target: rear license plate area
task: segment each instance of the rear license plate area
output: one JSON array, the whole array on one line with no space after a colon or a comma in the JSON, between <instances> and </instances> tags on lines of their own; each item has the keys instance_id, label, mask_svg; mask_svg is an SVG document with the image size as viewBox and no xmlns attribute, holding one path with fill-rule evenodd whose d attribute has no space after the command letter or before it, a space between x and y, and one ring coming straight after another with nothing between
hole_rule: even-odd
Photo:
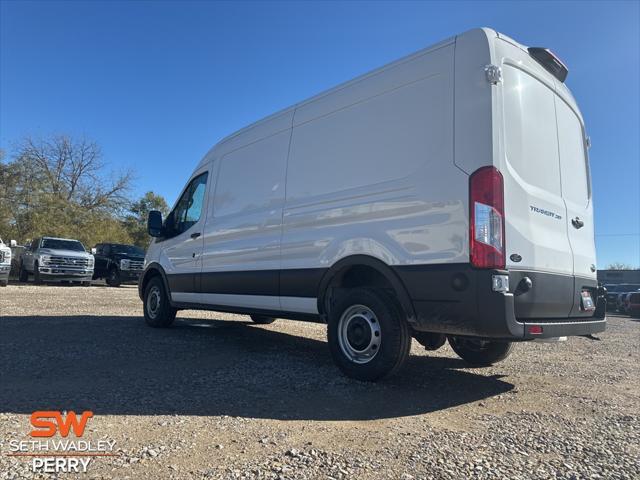
<instances>
[{"instance_id":1,"label":"rear license plate area","mask_svg":"<svg viewBox=\"0 0 640 480\"><path fill-rule=\"evenodd\" d=\"M587 312L595 311L596 307L590 292L587 290L582 290L580 300L580 309L583 311L589 311Z\"/></svg>"}]
</instances>

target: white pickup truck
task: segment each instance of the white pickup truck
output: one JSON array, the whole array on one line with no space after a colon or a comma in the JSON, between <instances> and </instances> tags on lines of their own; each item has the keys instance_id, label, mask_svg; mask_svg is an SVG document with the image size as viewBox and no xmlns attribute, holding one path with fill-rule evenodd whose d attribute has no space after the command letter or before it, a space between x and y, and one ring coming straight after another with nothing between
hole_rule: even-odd
<instances>
[{"instance_id":1,"label":"white pickup truck","mask_svg":"<svg viewBox=\"0 0 640 480\"><path fill-rule=\"evenodd\" d=\"M0 286L3 287L7 286L8 282L9 274L11 267L11 256L12 258L11 250L8 246L4 244L2 238L0 238Z\"/></svg>"},{"instance_id":2,"label":"white pickup truck","mask_svg":"<svg viewBox=\"0 0 640 480\"><path fill-rule=\"evenodd\" d=\"M19 277L21 282L28 282L29 275L33 275L36 285L45 281L71 281L80 282L86 286L90 286L94 268L94 256L86 250L82 243L77 240L51 237L35 238L22 255Z\"/></svg>"}]
</instances>

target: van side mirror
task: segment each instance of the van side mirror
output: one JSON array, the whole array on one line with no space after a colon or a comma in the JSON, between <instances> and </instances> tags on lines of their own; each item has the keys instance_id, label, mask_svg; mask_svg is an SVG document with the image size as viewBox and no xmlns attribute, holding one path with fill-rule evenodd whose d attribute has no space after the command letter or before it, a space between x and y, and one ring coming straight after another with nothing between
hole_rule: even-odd
<instances>
[{"instance_id":1,"label":"van side mirror","mask_svg":"<svg viewBox=\"0 0 640 480\"><path fill-rule=\"evenodd\" d=\"M97 253L97 249L94 247L90 249L91 253L91 254L95 255Z\"/></svg>"},{"instance_id":2,"label":"van side mirror","mask_svg":"<svg viewBox=\"0 0 640 480\"><path fill-rule=\"evenodd\" d=\"M151 210L148 215L147 230L149 235L153 237L158 237L162 236L163 225L161 212L156 210Z\"/></svg>"},{"instance_id":3,"label":"van side mirror","mask_svg":"<svg viewBox=\"0 0 640 480\"><path fill-rule=\"evenodd\" d=\"M10 247L16 247L17 245L17 241L13 239L11 240L10 241Z\"/></svg>"}]
</instances>

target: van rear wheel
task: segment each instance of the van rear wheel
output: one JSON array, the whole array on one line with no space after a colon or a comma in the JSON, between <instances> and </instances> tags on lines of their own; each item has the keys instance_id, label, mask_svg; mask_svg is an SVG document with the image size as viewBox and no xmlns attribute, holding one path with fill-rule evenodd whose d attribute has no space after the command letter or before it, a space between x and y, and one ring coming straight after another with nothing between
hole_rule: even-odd
<instances>
[{"instance_id":1,"label":"van rear wheel","mask_svg":"<svg viewBox=\"0 0 640 480\"><path fill-rule=\"evenodd\" d=\"M449 336L448 341L455 353L468 363L475 366L490 366L507 358L510 354L513 348L513 342L505 342L485 340L477 338Z\"/></svg>"},{"instance_id":2,"label":"van rear wheel","mask_svg":"<svg viewBox=\"0 0 640 480\"><path fill-rule=\"evenodd\" d=\"M270 324L274 322L276 318L260 315L250 315L250 317L253 323L258 324Z\"/></svg>"},{"instance_id":3,"label":"van rear wheel","mask_svg":"<svg viewBox=\"0 0 640 480\"><path fill-rule=\"evenodd\" d=\"M168 295L164 287L163 280L159 277L155 277L150 280L145 289L143 307L145 320L148 325L157 328L169 327L175 319L177 309L171 307Z\"/></svg>"},{"instance_id":4,"label":"van rear wheel","mask_svg":"<svg viewBox=\"0 0 640 480\"><path fill-rule=\"evenodd\" d=\"M361 288L357 288L349 291L339 298L329 313L328 342L333 360L344 374L355 379L365 381L375 381L396 372L405 362L409 354L412 339L408 323L402 310L395 298L384 290Z\"/></svg>"}]
</instances>

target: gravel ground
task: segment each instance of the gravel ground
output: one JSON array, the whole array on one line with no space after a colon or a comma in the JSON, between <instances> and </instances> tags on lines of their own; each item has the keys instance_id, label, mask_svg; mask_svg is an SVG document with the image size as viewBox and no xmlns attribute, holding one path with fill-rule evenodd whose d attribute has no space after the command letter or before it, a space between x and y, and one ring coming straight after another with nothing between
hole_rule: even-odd
<instances>
[{"instance_id":1,"label":"gravel ground","mask_svg":"<svg viewBox=\"0 0 640 480\"><path fill-rule=\"evenodd\" d=\"M640 479L640 410L639 359L640 321L624 317L610 317L608 331L600 335L602 342L573 337L563 344L519 343L509 359L491 368L470 369L446 346L436 352L425 352L415 341L410 359L401 374L374 385L343 378L330 360L323 325L280 320L269 326L251 325L246 317L208 312L179 312L174 329L158 330L145 327L136 288L79 287L11 285L0 290L0 456L0 479L38 477L29 471L30 459L7 457L9 440L29 440L29 416L33 410L93 410L83 440L115 440L117 456L92 459L84 478L241 478L428 479L501 478L515 479L548 478Z\"/></svg>"}]
</instances>

